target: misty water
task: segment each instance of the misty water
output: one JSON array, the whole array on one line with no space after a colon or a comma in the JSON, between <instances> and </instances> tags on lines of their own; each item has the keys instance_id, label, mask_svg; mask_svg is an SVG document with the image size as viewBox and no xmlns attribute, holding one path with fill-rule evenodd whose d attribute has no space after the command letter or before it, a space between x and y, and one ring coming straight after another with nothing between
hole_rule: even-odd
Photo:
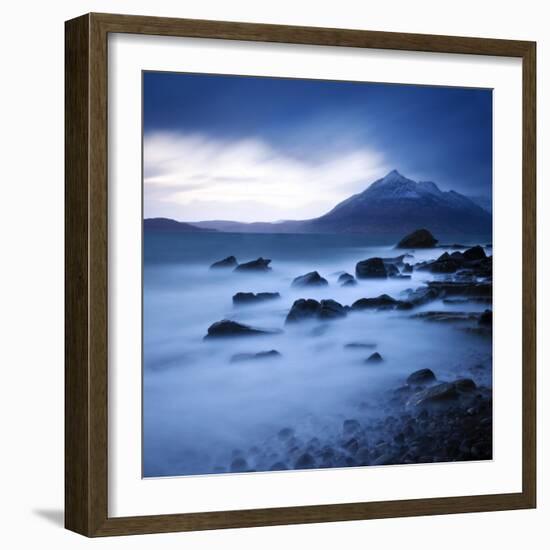
<instances>
[{"instance_id":1,"label":"misty water","mask_svg":"<svg viewBox=\"0 0 550 550\"><path fill-rule=\"evenodd\" d=\"M350 312L346 318L328 322L316 321L285 325L285 318L296 298L333 299L348 306L358 299L386 293L398 299L406 289L414 289L437 276L416 270L410 279L359 280L356 287L341 287L336 278L343 270L354 275L356 262L375 256L390 257L403 253L391 246L374 246L365 236L146 232L144 238L144 265L143 459L145 476L167 476L227 472L233 456L245 454L251 470L269 470L269 461L261 451L263 446L277 445L277 432L290 426L299 438L329 438L341 430L343 419L357 417L358 405L375 410L391 389L399 387L411 372L430 367L441 381L472 375L472 369L480 364L491 365L491 340L461 329L452 323L435 323L412 318L412 311L378 311ZM283 330L279 334L217 340L203 340L210 324L227 318L260 328ZM209 269L210 263L234 254L240 263L262 257L272 259L271 272L251 274ZM279 292L282 298L250 306L233 306L232 297L236 292ZM482 311L487 305L474 302L451 304L436 301L414 309L414 313L429 310ZM315 270L330 282L326 288L290 288L293 278ZM231 363L233 355L273 350L279 351L282 357ZM439 257L442 249L415 250L411 263ZM491 369L478 372L476 382L491 387ZM345 349L345 344L352 342L373 343L374 349ZM383 364L365 364L366 358L375 350L383 356ZM262 459L254 462L259 448Z\"/></svg>"}]
</instances>

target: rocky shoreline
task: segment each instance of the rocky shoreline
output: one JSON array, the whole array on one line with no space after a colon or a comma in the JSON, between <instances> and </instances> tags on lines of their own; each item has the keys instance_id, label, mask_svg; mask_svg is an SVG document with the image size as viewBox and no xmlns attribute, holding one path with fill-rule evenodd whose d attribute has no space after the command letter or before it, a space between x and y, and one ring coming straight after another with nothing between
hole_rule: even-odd
<instances>
[{"instance_id":1,"label":"rocky shoreline","mask_svg":"<svg viewBox=\"0 0 550 550\"><path fill-rule=\"evenodd\" d=\"M313 437L298 426L282 426L268 438L246 449L235 449L214 467L215 473L364 466L492 459L492 388L482 382L490 379L491 359L482 364L464 366L473 376L451 380L439 380L436 372L427 369L411 372L402 385L388 389L376 399L360 401L354 405L356 414L340 420L340 425L322 428ZM351 315L390 310L408 316L412 322L446 323L484 338L492 336L492 255L485 254L492 246L437 245L437 241L428 230L418 230L402 239L397 246L408 251L393 258L372 257L356 262L355 275L345 272L337 274L339 287L356 286L361 279L409 279L414 272L429 274L430 279L416 288L409 288L396 297L386 294L364 297L345 305L332 299L312 299L305 294L308 288L330 288L329 281L317 271L295 276L290 286L295 290L304 290L304 297L295 300L286 314L284 327L257 327L228 319L215 322L208 328L205 340L275 335L309 321L337 322ZM213 263L211 269L230 269L237 272L269 273L271 260L262 258L239 264L234 255ZM374 351L377 342L350 342L344 346L350 350L366 352L363 361L375 368L384 368L384 351ZM259 363L263 359L284 359L273 340L264 351L253 350L233 356L231 362ZM233 296L234 306L252 305L281 298L282 292L258 292L242 291ZM413 263L415 249L446 249L432 260ZM454 306L464 306L464 310L425 309L432 301ZM468 304L483 304L484 311L467 310Z\"/></svg>"}]
</instances>

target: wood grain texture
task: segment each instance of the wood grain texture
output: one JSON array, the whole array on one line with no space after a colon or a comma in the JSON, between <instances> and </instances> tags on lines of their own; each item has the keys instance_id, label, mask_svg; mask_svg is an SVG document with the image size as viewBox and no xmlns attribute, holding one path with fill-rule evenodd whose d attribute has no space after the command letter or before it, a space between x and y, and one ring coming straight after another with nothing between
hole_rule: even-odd
<instances>
[{"instance_id":1,"label":"wood grain texture","mask_svg":"<svg viewBox=\"0 0 550 550\"><path fill-rule=\"evenodd\" d=\"M66 178L66 306L65 413L66 528L88 536L119 535L368 519L533 508L536 504L536 324L536 213L536 51L534 42L302 27L102 14L89 14L66 22ZM523 489L520 493L344 504L115 518L108 516L108 233L107 140L107 40L109 32L383 49L519 57L523 63L523 417Z\"/></svg>"}]
</instances>

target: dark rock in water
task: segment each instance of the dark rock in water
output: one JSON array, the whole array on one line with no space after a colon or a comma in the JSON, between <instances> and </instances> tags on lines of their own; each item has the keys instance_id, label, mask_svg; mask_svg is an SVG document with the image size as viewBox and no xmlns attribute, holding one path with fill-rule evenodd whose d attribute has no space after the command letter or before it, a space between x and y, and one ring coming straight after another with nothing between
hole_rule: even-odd
<instances>
[{"instance_id":1,"label":"dark rock in water","mask_svg":"<svg viewBox=\"0 0 550 550\"><path fill-rule=\"evenodd\" d=\"M294 302L286 318L286 323L294 322L309 319L316 318L320 310L320 304L317 300L311 299L299 299Z\"/></svg>"},{"instance_id":2,"label":"dark rock in water","mask_svg":"<svg viewBox=\"0 0 550 550\"><path fill-rule=\"evenodd\" d=\"M210 267L211 269L224 268L232 268L236 266L237 266L237 261L235 256L229 256L222 260L214 262Z\"/></svg>"},{"instance_id":3,"label":"dark rock in water","mask_svg":"<svg viewBox=\"0 0 550 550\"><path fill-rule=\"evenodd\" d=\"M283 462L279 462L281 461L275 463L270 467L270 471L279 471L288 470L288 466Z\"/></svg>"},{"instance_id":4,"label":"dark rock in water","mask_svg":"<svg viewBox=\"0 0 550 550\"><path fill-rule=\"evenodd\" d=\"M234 271L244 272L249 271L255 271L264 272L272 270L269 266L272 260L268 259L264 259L260 257L258 259L238 265Z\"/></svg>"},{"instance_id":5,"label":"dark rock in water","mask_svg":"<svg viewBox=\"0 0 550 550\"><path fill-rule=\"evenodd\" d=\"M415 257L411 254L407 253L399 256L387 258L382 258L382 262L383 261L385 265L393 265L399 267L403 266L404 264L404 259L407 258L411 258Z\"/></svg>"},{"instance_id":6,"label":"dark rock in water","mask_svg":"<svg viewBox=\"0 0 550 550\"><path fill-rule=\"evenodd\" d=\"M314 468L315 464L315 462L314 458L311 454L307 453L302 453L304 454L300 455L295 464L295 469L307 469Z\"/></svg>"},{"instance_id":7,"label":"dark rock in water","mask_svg":"<svg viewBox=\"0 0 550 550\"><path fill-rule=\"evenodd\" d=\"M386 267L382 259L378 257L374 257L363 261L358 262L356 265L356 278L387 278L387 272Z\"/></svg>"},{"instance_id":8,"label":"dark rock in water","mask_svg":"<svg viewBox=\"0 0 550 550\"><path fill-rule=\"evenodd\" d=\"M348 314L346 308L334 300L331 299L318 301L311 299L300 299L295 301L286 318L286 323L290 323L308 319L319 319L328 320L344 317Z\"/></svg>"},{"instance_id":9,"label":"dark rock in water","mask_svg":"<svg viewBox=\"0 0 550 550\"><path fill-rule=\"evenodd\" d=\"M382 357L378 352L375 352L369 356L365 361L367 363L378 363L383 362L383 358Z\"/></svg>"},{"instance_id":10,"label":"dark rock in water","mask_svg":"<svg viewBox=\"0 0 550 550\"><path fill-rule=\"evenodd\" d=\"M387 294L383 294L374 298L362 298L354 302L351 306L352 310L377 309L387 309L396 307L399 302Z\"/></svg>"},{"instance_id":11,"label":"dark rock in water","mask_svg":"<svg viewBox=\"0 0 550 550\"><path fill-rule=\"evenodd\" d=\"M338 280L339 283L345 283L349 281L354 281L355 279L352 275L346 272L339 275Z\"/></svg>"},{"instance_id":12,"label":"dark rock in water","mask_svg":"<svg viewBox=\"0 0 550 550\"><path fill-rule=\"evenodd\" d=\"M346 419L343 423L343 433L346 434L353 434L359 431L361 427L359 421L355 419Z\"/></svg>"},{"instance_id":13,"label":"dark rock in water","mask_svg":"<svg viewBox=\"0 0 550 550\"><path fill-rule=\"evenodd\" d=\"M434 238L432 234L428 230L424 229L419 229L410 234L406 236L398 243L397 248L433 248L437 244L438 240Z\"/></svg>"},{"instance_id":14,"label":"dark rock in water","mask_svg":"<svg viewBox=\"0 0 550 550\"><path fill-rule=\"evenodd\" d=\"M355 286L357 285L357 281L353 278L351 279L346 281L340 286L345 287L350 287Z\"/></svg>"},{"instance_id":15,"label":"dark rock in water","mask_svg":"<svg viewBox=\"0 0 550 550\"><path fill-rule=\"evenodd\" d=\"M407 299L403 302L411 305L408 307L413 307L423 305L440 297L441 292L438 288L434 288L427 286L423 287L419 287L414 291L408 293ZM408 309L400 304L398 309Z\"/></svg>"},{"instance_id":16,"label":"dark rock in water","mask_svg":"<svg viewBox=\"0 0 550 550\"><path fill-rule=\"evenodd\" d=\"M436 381L436 377L432 370L427 368L426 368L415 371L407 378L407 384L412 385L421 385L429 383Z\"/></svg>"},{"instance_id":17,"label":"dark rock in water","mask_svg":"<svg viewBox=\"0 0 550 550\"><path fill-rule=\"evenodd\" d=\"M265 301L281 298L279 292L262 292L257 294L250 292L239 292L234 295L232 299L235 305L246 305L259 303Z\"/></svg>"},{"instance_id":18,"label":"dark rock in water","mask_svg":"<svg viewBox=\"0 0 550 550\"><path fill-rule=\"evenodd\" d=\"M339 303L331 299L321 300L320 305L320 309L318 314L318 318L327 320L330 319L334 319L344 317L347 315L346 309Z\"/></svg>"},{"instance_id":19,"label":"dark rock in water","mask_svg":"<svg viewBox=\"0 0 550 550\"><path fill-rule=\"evenodd\" d=\"M398 267L394 264L385 264L387 276L390 277L394 277L399 275L400 273Z\"/></svg>"},{"instance_id":20,"label":"dark rock in water","mask_svg":"<svg viewBox=\"0 0 550 550\"><path fill-rule=\"evenodd\" d=\"M230 337L247 336L274 334L281 331L271 331L255 328L230 320L222 320L211 325L208 329L208 333L205 337L205 339Z\"/></svg>"},{"instance_id":21,"label":"dark rock in water","mask_svg":"<svg viewBox=\"0 0 550 550\"><path fill-rule=\"evenodd\" d=\"M344 345L344 348L349 349L373 349L375 348L377 344L373 343L356 342L352 342Z\"/></svg>"},{"instance_id":22,"label":"dark rock in water","mask_svg":"<svg viewBox=\"0 0 550 550\"><path fill-rule=\"evenodd\" d=\"M478 319L478 314L471 312L449 311L426 311L410 316L414 318L437 322L451 322L470 321Z\"/></svg>"},{"instance_id":23,"label":"dark rock in water","mask_svg":"<svg viewBox=\"0 0 550 550\"><path fill-rule=\"evenodd\" d=\"M409 405L418 406L434 404L456 400L458 396L457 390L454 384L443 382L415 394L409 399L408 403Z\"/></svg>"},{"instance_id":24,"label":"dark rock in water","mask_svg":"<svg viewBox=\"0 0 550 550\"><path fill-rule=\"evenodd\" d=\"M292 283L293 287L318 286L324 286L328 285L328 281L322 277L320 275L317 271L314 271L301 276L295 278Z\"/></svg>"},{"instance_id":25,"label":"dark rock in water","mask_svg":"<svg viewBox=\"0 0 550 550\"><path fill-rule=\"evenodd\" d=\"M492 296L492 283L476 283L466 282L444 281L432 281L428 283L429 289L436 291L438 295L443 294L447 297L450 296Z\"/></svg>"},{"instance_id":26,"label":"dark rock in water","mask_svg":"<svg viewBox=\"0 0 550 550\"><path fill-rule=\"evenodd\" d=\"M453 383L456 389L461 392L469 392L473 391L477 389L477 385L476 384L472 379L466 378L465 379L461 379L457 380Z\"/></svg>"},{"instance_id":27,"label":"dark rock in water","mask_svg":"<svg viewBox=\"0 0 550 550\"><path fill-rule=\"evenodd\" d=\"M265 359L269 359L280 358L281 354L276 350L271 350L254 353L244 353L236 354L231 357L231 362L240 362L258 360Z\"/></svg>"},{"instance_id":28,"label":"dark rock in water","mask_svg":"<svg viewBox=\"0 0 550 550\"><path fill-rule=\"evenodd\" d=\"M244 472L248 470L248 464L245 458L239 457L232 460L230 468L231 472Z\"/></svg>"},{"instance_id":29,"label":"dark rock in water","mask_svg":"<svg viewBox=\"0 0 550 550\"><path fill-rule=\"evenodd\" d=\"M484 250L481 246L477 245L464 251L463 254L464 259L469 261L474 260L481 260L487 257Z\"/></svg>"},{"instance_id":30,"label":"dark rock in water","mask_svg":"<svg viewBox=\"0 0 550 550\"><path fill-rule=\"evenodd\" d=\"M404 263L403 266L403 273L412 273L413 271L413 267L412 265L408 263Z\"/></svg>"},{"instance_id":31,"label":"dark rock in water","mask_svg":"<svg viewBox=\"0 0 550 550\"><path fill-rule=\"evenodd\" d=\"M492 310L485 310L481 315L479 319L478 323L483 326L492 326L493 317L492 312Z\"/></svg>"}]
</instances>

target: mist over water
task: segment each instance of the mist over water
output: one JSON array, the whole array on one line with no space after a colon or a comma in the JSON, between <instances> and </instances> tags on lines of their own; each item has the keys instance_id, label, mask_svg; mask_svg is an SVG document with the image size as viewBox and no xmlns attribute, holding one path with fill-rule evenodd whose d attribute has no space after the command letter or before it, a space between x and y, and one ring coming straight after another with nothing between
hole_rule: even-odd
<instances>
[{"instance_id":1,"label":"mist over water","mask_svg":"<svg viewBox=\"0 0 550 550\"><path fill-rule=\"evenodd\" d=\"M356 287L341 287L336 278L343 270L354 275L356 262L375 256L392 257L403 253L391 247L376 247L363 236L335 235L285 235L208 233L146 233L144 243L144 363L143 368L144 476L204 474L222 470L238 452L271 444L278 431L289 426L303 439L341 431L343 420L354 416L360 403L376 407L390 389L399 387L412 371L430 367L442 381L471 375L471 367L491 360L491 342L449 324L432 323L411 318L411 311L378 311L350 312L346 318L327 322L315 321L285 325L285 318L294 301L300 298L333 299L346 306L361 298L375 297L385 293L397 299L408 288L415 289L434 277L431 273L415 271L410 279L359 280ZM264 329L283 329L281 334L204 341L209 325L226 318ZM210 263L234 254L240 263L262 257L271 259L272 272L251 274L209 269ZM282 298L250 306L233 306L232 297L237 292L279 292ZM330 282L328 287L291 289L293 278L316 270ZM487 306L479 303L443 304L440 300L415 309L414 313L426 310L482 311ZM231 363L233 355L273 350L280 352L282 357ZM441 255L441 249L415 251L411 264ZM352 342L373 343L376 349L345 349L345 344ZM382 364L364 364L367 357L376 350L385 358ZM491 386L490 369L476 382Z\"/></svg>"}]
</instances>

